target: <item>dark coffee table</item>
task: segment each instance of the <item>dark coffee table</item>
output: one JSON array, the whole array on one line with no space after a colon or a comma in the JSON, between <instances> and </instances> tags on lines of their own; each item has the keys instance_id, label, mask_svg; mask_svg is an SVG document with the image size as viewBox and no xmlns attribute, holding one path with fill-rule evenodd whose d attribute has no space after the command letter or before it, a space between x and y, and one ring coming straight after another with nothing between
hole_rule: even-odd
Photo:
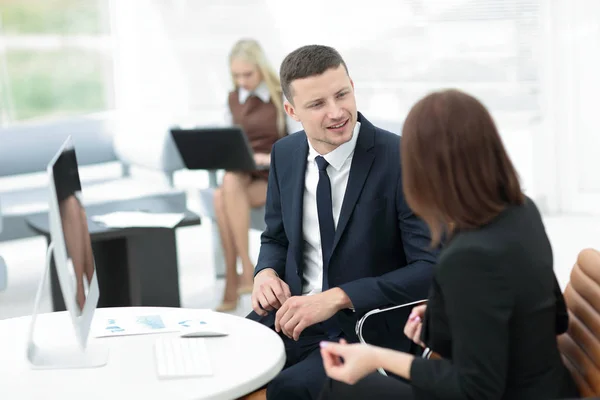
<instances>
[{"instance_id":1,"label":"dark coffee table","mask_svg":"<svg viewBox=\"0 0 600 400\"><path fill-rule=\"evenodd\" d=\"M200 224L200 217L186 208L184 202L171 198L155 196L138 199L121 201L97 205L86 206L88 221L100 291L98 307L150 306L180 307L178 264L175 233L175 228ZM108 228L91 220L91 216L105 214L116 211L142 211L160 213L184 213L184 219L173 228ZM66 310L59 284L53 256L51 264L51 277L50 281L53 305L56 312ZM50 241L48 213L27 218L27 222L30 227Z\"/></svg>"}]
</instances>

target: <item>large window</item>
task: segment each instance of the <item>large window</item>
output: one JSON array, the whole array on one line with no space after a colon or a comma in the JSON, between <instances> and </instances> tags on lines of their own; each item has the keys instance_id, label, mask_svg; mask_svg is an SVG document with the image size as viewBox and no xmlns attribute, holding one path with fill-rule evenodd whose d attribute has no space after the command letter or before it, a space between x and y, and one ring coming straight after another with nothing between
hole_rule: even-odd
<instances>
[{"instance_id":1,"label":"large window","mask_svg":"<svg viewBox=\"0 0 600 400\"><path fill-rule=\"evenodd\" d=\"M77 115L110 109L113 102L112 55L108 13L108 0L0 0L0 106L2 127L20 121L43 119Z\"/></svg>"}]
</instances>

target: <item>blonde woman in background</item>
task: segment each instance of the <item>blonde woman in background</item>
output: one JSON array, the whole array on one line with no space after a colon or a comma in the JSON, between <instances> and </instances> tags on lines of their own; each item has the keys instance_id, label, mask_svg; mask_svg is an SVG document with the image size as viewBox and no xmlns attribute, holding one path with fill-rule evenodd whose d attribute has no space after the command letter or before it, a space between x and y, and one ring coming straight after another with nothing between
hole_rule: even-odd
<instances>
[{"instance_id":1,"label":"blonde woman in background","mask_svg":"<svg viewBox=\"0 0 600 400\"><path fill-rule=\"evenodd\" d=\"M237 306L239 295L252 292L254 266L249 256L249 239L250 209L265 205L271 150L272 146L278 139L287 134L286 120L283 105L283 96L278 75L269 64L261 47L255 40L246 39L236 42L229 56L230 71L234 88L228 95L228 114L232 124L241 126L248 138L255 155L256 164L264 169L249 172L226 171L221 187L215 191L214 204L226 265L226 282L223 301L216 311L233 311ZM243 266L242 276L238 276L236 266L238 256Z\"/></svg>"}]
</instances>

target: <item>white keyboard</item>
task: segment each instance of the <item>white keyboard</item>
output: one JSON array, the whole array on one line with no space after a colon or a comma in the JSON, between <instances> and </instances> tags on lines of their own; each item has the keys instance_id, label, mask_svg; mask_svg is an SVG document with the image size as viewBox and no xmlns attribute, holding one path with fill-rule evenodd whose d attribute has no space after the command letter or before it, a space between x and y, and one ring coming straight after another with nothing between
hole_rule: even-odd
<instances>
[{"instance_id":1,"label":"white keyboard","mask_svg":"<svg viewBox=\"0 0 600 400\"><path fill-rule=\"evenodd\" d=\"M212 375L212 369L204 338L182 338L178 336L159 337L155 342L155 347L156 369L158 377L166 379L175 378L183 378L198 377Z\"/></svg>"}]
</instances>

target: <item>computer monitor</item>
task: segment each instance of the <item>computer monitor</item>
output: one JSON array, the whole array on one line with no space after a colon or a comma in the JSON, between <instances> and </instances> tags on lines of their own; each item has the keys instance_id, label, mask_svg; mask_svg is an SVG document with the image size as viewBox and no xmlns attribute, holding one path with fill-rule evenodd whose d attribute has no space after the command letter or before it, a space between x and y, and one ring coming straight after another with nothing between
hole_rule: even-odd
<instances>
[{"instance_id":1,"label":"computer monitor","mask_svg":"<svg viewBox=\"0 0 600 400\"><path fill-rule=\"evenodd\" d=\"M100 294L85 210L83 206L81 185L75 149L69 136L49 164L47 170L49 181L49 210L50 242L47 252L45 271L36 296L29 337L27 355L32 366L39 368L68 368L97 367L107 363L107 351L101 347L92 348L87 344L91 324ZM75 342L46 347L41 347L34 339L39 303L49 271L53 256L60 287L76 338Z\"/></svg>"}]
</instances>

